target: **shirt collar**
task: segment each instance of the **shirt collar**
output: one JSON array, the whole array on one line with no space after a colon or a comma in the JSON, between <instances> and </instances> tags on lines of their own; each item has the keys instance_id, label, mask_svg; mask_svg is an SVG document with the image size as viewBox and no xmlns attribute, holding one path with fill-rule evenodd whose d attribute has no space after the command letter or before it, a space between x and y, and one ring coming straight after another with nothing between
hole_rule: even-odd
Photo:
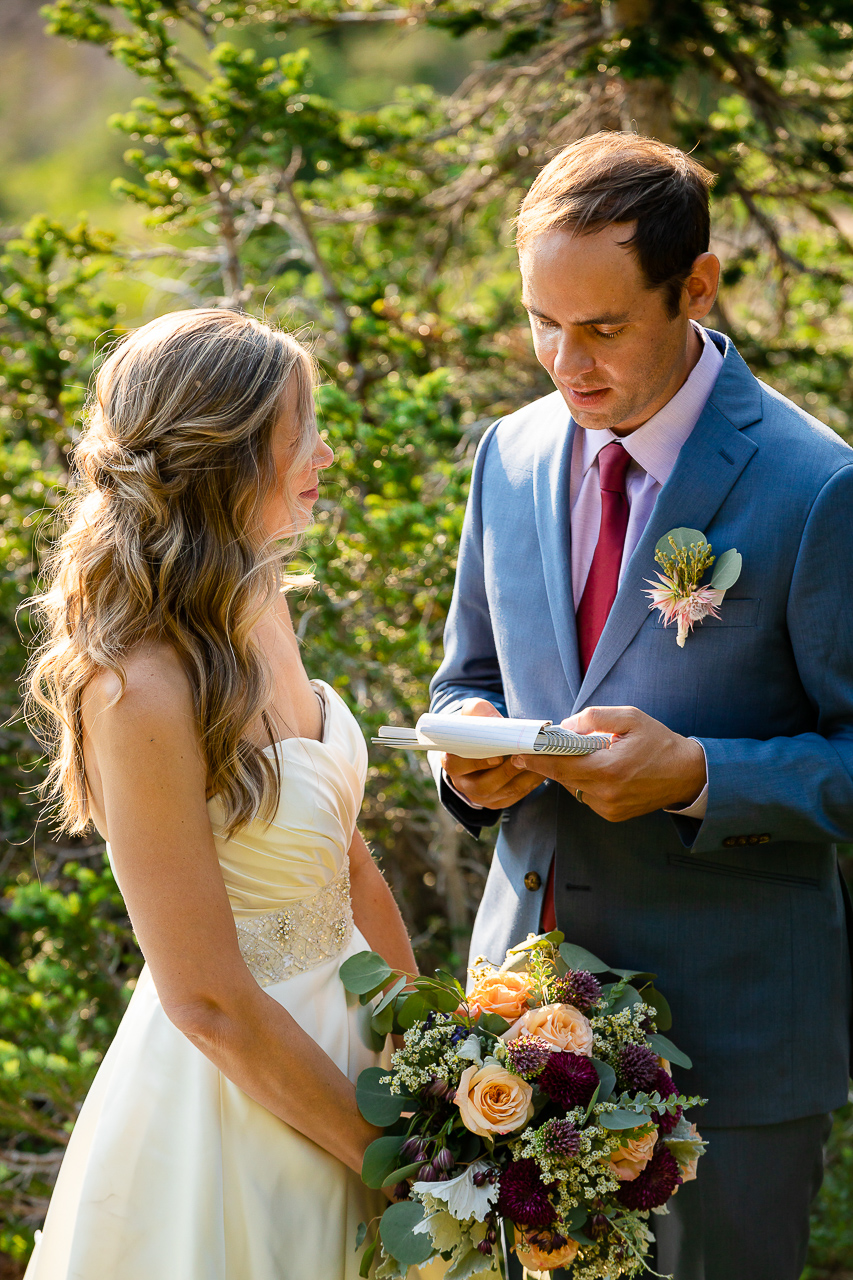
<instances>
[{"instance_id":1,"label":"shirt collar","mask_svg":"<svg viewBox=\"0 0 853 1280\"><path fill-rule=\"evenodd\" d=\"M692 322L695 330L704 344L699 360L682 386L668 402L644 424L626 436L617 436L608 428L597 430L582 430L582 451L580 477L584 476L593 464L602 448L613 440L619 440L637 464L662 486L672 472L681 448L695 427L713 388L723 363L723 355L698 324Z\"/></svg>"}]
</instances>

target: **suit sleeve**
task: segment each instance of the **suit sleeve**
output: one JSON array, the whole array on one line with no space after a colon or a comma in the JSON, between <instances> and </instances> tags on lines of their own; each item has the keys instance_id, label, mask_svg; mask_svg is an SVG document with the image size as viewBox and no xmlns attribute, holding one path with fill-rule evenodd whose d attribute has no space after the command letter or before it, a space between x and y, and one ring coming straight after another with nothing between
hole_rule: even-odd
<instances>
[{"instance_id":1,"label":"suit sleeve","mask_svg":"<svg viewBox=\"0 0 853 1280\"><path fill-rule=\"evenodd\" d=\"M777 737L766 740L697 738L705 750L708 768L708 800L706 816L701 823L675 819L683 841L697 853L719 848L725 839L743 834L768 836L772 839L827 843L853 839L853 607L850 550L853 546L853 464L834 472L816 497L805 526L793 574L787 609L787 624L801 681L815 712L815 731L791 737Z\"/></svg>"},{"instance_id":2,"label":"suit sleeve","mask_svg":"<svg viewBox=\"0 0 853 1280\"><path fill-rule=\"evenodd\" d=\"M483 437L476 456L460 544L455 585L444 634L444 659L430 686L432 713L455 714L467 698L479 697L491 702L506 716L507 711L485 584L482 509L482 482L489 446L499 423L494 423ZM439 795L442 805L471 833L477 835L483 826L489 826L498 820L501 811L469 806L439 778Z\"/></svg>"}]
</instances>

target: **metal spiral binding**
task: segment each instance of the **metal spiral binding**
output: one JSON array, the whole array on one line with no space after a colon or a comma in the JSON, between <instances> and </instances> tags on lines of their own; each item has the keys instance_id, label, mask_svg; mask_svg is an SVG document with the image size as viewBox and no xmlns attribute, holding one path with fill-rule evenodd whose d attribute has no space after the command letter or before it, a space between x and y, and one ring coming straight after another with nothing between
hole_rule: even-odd
<instances>
[{"instance_id":1,"label":"metal spiral binding","mask_svg":"<svg viewBox=\"0 0 853 1280\"><path fill-rule=\"evenodd\" d=\"M589 754L593 751L610 747L610 735L592 734L585 735L554 726L541 729L535 738L534 748L535 752L546 752L550 755L558 755L573 756Z\"/></svg>"}]
</instances>

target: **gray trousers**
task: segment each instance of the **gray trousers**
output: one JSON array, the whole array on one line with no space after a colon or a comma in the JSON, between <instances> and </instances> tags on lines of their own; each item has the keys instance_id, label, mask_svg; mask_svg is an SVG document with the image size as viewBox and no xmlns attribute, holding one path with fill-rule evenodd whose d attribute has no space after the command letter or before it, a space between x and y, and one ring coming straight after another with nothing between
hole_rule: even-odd
<instances>
[{"instance_id":1,"label":"gray trousers","mask_svg":"<svg viewBox=\"0 0 853 1280\"><path fill-rule=\"evenodd\" d=\"M781 1124L716 1130L703 1126L698 1113L698 1126L709 1147L700 1161L697 1180L680 1186L665 1216L651 1215L650 1224L657 1238L657 1263L654 1270L678 1280L800 1280L808 1249L810 1208L823 1179L823 1147L831 1128L831 1116L820 1115ZM509 1280L521 1280L522 1270L513 1253L509 1263ZM554 1280L570 1280L571 1272L553 1271Z\"/></svg>"}]
</instances>

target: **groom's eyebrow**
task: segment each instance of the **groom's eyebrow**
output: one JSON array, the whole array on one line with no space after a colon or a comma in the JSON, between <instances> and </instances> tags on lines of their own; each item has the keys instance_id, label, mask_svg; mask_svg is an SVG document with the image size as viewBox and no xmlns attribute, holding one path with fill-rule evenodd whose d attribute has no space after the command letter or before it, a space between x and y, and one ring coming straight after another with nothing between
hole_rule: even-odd
<instances>
[{"instance_id":1,"label":"groom's eyebrow","mask_svg":"<svg viewBox=\"0 0 853 1280\"><path fill-rule=\"evenodd\" d=\"M629 318L629 314L608 312L596 317L574 321L572 323L579 326L602 325L612 325L625 323ZM553 318L542 312L532 305L523 301L522 304L527 311L538 318L551 321Z\"/></svg>"}]
</instances>

